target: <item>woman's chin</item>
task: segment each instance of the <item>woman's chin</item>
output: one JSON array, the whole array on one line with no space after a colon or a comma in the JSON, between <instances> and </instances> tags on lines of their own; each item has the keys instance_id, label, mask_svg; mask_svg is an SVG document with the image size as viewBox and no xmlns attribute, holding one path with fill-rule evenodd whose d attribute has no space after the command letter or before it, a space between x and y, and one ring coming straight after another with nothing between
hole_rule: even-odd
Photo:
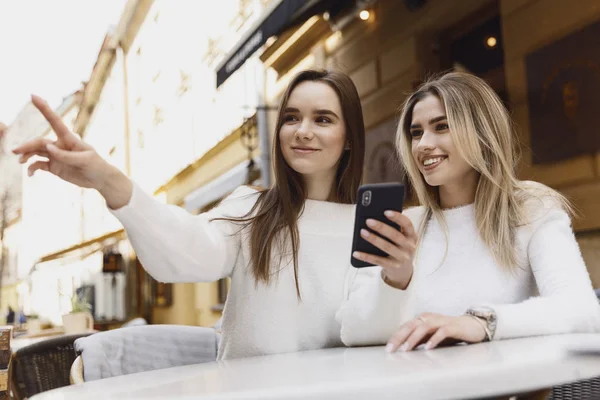
<instances>
[{"instance_id":1,"label":"woman's chin","mask_svg":"<svg viewBox=\"0 0 600 400\"><path fill-rule=\"evenodd\" d=\"M309 168L305 166L293 166L292 169L297 173L303 176L310 176L316 174L314 173L319 173L313 168Z\"/></svg>"},{"instance_id":2,"label":"woman's chin","mask_svg":"<svg viewBox=\"0 0 600 400\"><path fill-rule=\"evenodd\" d=\"M436 179L435 177L430 177L424 176L424 179L426 183L430 186L435 187L437 187L442 185L442 181L441 183L440 179Z\"/></svg>"},{"instance_id":3,"label":"woman's chin","mask_svg":"<svg viewBox=\"0 0 600 400\"><path fill-rule=\"evenodd\" d=\"M319 165L315 165L315 163L309 162L305 162L308 160L301 160L301 162L295 162L290 164L291 168L296 172L302 175L306 175L308 176L318 174L322 172L327 169Z\"/></svg>"}]
</instances>

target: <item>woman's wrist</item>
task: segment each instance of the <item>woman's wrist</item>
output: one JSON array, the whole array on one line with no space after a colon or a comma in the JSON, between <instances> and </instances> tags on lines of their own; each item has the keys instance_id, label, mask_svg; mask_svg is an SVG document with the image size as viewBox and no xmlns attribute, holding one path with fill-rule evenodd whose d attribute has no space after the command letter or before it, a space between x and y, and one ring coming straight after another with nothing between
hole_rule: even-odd
<instances>
[{"instance_id":1,"label":"woman's wrist","mask_svg":"<svg viewBox=\"0 0 600 400\"><path fill-rule=\"evenodd\" d=\"M494 309L487 307L484 306L480 307L475 307L467 309L466 315L476 318L483 323L486 335L486 339L490 341L494 339L497 323L497 315Z\"/></svg>"},{"instance_id":2,"label":"woman's wrist","mask_svg":"<svg viewBox=\"0 0 600 400\"><path fill-rule=\"evenodd\" d=\"M381 277L385 284L399 290L406 290L412 279L412 268L409 274L404 274L405 276L397 278L391 277L387 274L385 269L382 269L381 273Z\"/></svg>"},{"instance_id":3,"label":"woman's wrist","mask_svg":"<svg viewBox=\"0 0 600 400\"><path fill-rule=\"evenodd\" d=\"M114 210L118 209L128 204L131 198L133 190L133 185L130 179L126 176L117 168L109 164L108 167L108 171L105 175L104 183L97 190L104 198L108 207Z\"/></svg>"}]
</instances>

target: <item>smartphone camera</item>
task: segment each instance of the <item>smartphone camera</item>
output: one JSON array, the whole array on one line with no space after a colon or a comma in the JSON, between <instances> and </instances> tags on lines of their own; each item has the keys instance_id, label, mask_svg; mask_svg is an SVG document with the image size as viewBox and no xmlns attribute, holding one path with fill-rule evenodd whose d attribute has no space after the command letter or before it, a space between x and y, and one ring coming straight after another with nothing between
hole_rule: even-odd
<instances>
[{"instance_id":1,"label":"smartphone camera","mask_svg":"<svg viewBox=\"0 0 600 400\"><path fill-rule=\"evenodd\" d=\"M366 191L363 193L362 200L362 206L369 206L371 202L371 195L372 195L371 191Z\"/></svg>"}]
</instances>

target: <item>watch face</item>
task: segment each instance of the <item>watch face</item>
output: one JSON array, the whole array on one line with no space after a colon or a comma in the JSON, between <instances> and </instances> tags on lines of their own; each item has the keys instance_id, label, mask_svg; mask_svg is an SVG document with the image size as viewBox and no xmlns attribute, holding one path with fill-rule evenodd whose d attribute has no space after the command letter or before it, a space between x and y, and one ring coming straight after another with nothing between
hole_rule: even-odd
<instances>
[{"instance_id":1,"label":"watch face","mask_svg":"<svg viewBox=\"0 0 600 400\"><path fill-rule=\"evenodd\" d=\"M476 316L488 320L493 318L494 314L491 310L483 308L475 308L470 310L471 313Z\"/></svg>"}]
</instances>

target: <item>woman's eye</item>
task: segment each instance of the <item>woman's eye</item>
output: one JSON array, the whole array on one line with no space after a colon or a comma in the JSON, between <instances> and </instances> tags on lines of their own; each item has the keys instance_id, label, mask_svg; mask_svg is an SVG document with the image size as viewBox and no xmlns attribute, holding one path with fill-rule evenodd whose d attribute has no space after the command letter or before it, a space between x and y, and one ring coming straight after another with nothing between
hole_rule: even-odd
<instances>
[{"instance_id":1,"label":"woman's eye","mask_svg":"<svg viewBox=\"0 0 600 400\"><path fill-rule=\"evenodd\" d=\"M332 121L329 118L325 117L320 117L316 119L316 122L319 123L329 123Z\"/></svg>"},{"instance_id":2,"label":"woman's eye","mask_svg":"<svg viewBox=\"0 0 600 400\"><path fill-rule=\"evenodd\" d=\"M441 123L437 125L436 128L439 131L448 130L449 128L448 124L446 123Z\"/></svg>"},{"instance_id":3,"label":"woman's eye","mask_svg":"<svg viewBox=\"0 0 600 400\"><path fill-rule=\"evenodd\" d=\"M410 133L411 137L416 138L416 137L420 137L422 135L422 131L420 130L411 130Z\"/></svg>"},{"instance_id":4,"label":"woman's eye","mask_svg":"<svg viewBox=\"0 0 600 400\"><path fill-rule=\"evenodd\" d=\"M294 122L298 120L296 116L294 115L286 115L283 120L284 120L285 123Z\"/></svg>"}]
</instances>

